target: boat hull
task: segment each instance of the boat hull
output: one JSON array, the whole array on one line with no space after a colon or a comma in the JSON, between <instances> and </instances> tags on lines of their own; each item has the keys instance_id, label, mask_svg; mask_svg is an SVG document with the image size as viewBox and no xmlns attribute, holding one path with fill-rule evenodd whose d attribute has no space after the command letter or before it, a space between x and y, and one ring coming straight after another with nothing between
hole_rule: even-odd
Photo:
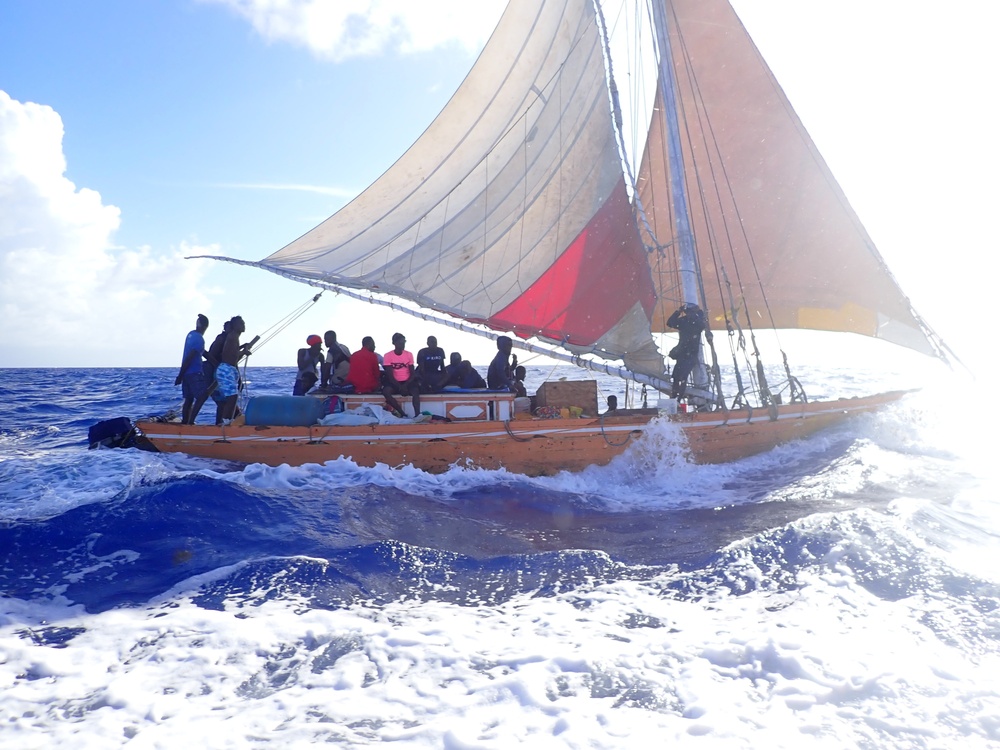
<instances>
[{"instance_id":1,"label":"boat hull","mask_svg":"<svg viewBox=\"0 0 1000 750\"><path fill-rule=\"evenodd\" d=\"M656 415L645 413L597 418L495 421L357 426L314 426L308 427L187 425L140 420L135 424L140 435L159 452L180 452L205 458L270 465L319 463L344 457L362 466L387 465L391 467L408 465L437 474L457 464L537 476L607 464L636 441ZM809 435L856 414L873 411L904 396L904 390L867 397L789 405L749 411L679 414L659 417L679 425L692 461L699 463L720 463L740 459Z\"/></svg>"},{"instance_id":2,"label":"boat hull","mask_svg":"<svg viewBox=\"0 0 1000 750\"><path fill-rule=\"evenodd\" d=\"M680 420L692 459L698 463L725 463L769 450L779 445L803 438L844 421L852 416L875 411L898 400L911 391L893 391L865 397L791 404L768 408L749 409L737 411L676 415L675 419Z\"/></svg>"}]
</instances>

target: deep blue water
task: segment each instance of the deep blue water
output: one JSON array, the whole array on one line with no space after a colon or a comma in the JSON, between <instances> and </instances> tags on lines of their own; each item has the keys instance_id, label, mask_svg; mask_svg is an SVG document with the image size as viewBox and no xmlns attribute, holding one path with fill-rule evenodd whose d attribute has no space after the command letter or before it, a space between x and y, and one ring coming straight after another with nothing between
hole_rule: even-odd
<instances>
[{"instance_id":1,"label":"deep blue water","mask_svg":"<svg viewBox=\"0 0 1000 750\"><path fill-rule=\"evenodd\" d=\"M157 414L177 404L169 370L70 370L76 389L55 401L31 385L52 378L52 372L27 370L3 372L4 424L19 424L3 431L5 459L4 484L16 492L2 504L9 523L0 530L0 546L5 552L0 588L17 597L40 597L53 590L93 611L145 602L192 576L251 560L305 556L329 561L336 574L322 587L309 570L296 570L317 607L365 598L428 597L436 581L447 580L458 590L442 596L450 602L500 601L520 593L587 579L649 578L671 565L693 571L710 564L723 546L814 513L855 507L884 508L896 493L872 482L863 493L792 497L781 495L783 489L852 461L853 437L844 432L827 435L779 464L749 462L733 475L707 466L702 472L718 494L718 505L709 497L691 501L681 493L637 477L635 499L625 486L610 502L598 494L602 478L576 490L574 481L540 483L503 473L461 472L437 482L428 477L381 481L386 472L357 469L324 471L322 478L294 468L278 484L227 480L190 471L197 466L216 472L240 472L238 464L182 459L183 471L173 471L174 457L143 455L133 451L100 451L101 467L92 463L99 454L86 451L86 431L92 423L108 416ZM33 507L30 496L18 498L16 473L40 474L30 486L44 486L49 471L69 490L59 513ZM123 490L96 503L87 496L87 476L119 472ZM279 391L290 371L264 367L250 373L254 392ZM399 574L411 553L419 556L421 569L437 571L425 581ZM148 462L166 469L154 477L136 476L136 465ZM121 549L131 549L135 557L114 556ZM40 465L32 460L41 450L46 458ZM77 578L80 569L96 571Z\"/></svg>"},{"instance_id":2,"label":"deep blue water","mask_svg":"<svg viewBox=\"0 0 1000 750\"><path fill-rule=\"evenodd\" d=\"M895 618L898 603L916 599L943 602L943 613L926 606L909 616L929 637L962 653L997 654L999 594L995 565L969 562L998 542L993 510L981 499L995 487L976 461L976 445L956 442L965 433L934 408L935 394L916 394L890 409L752 459L718 467L697 467L653 444L609 467L544 480L461 468L436 477L408 468L361 469L345 459L299 468L250 466L125 450L88 451L85 437L91 424L106 417L158 414L180 402L170 369L115 370L0 370L0 590L6 613L0 615L0 658L4 632L23 648L74 649L104 625L86 618L116 612L172 619L189 610L236 614L276 607L295 614L391 612L408 602L459 607L502 629L496 608L529 606L524 601L566 603L582 611L593 607L594 592L609 591L623 597L626 628L666 628L664 615L651 615L635 602L648 595L671 606L718 607L713 600L816 596L816 581L835 576L874 607L874 617ZM784 600L749 612L736 605L727 618L746 627L783 626ZM293 373L285 368L257 368L247 373L253 393L283 393ZM965 724L937 738L1000 739L997 730ZM40 667L11 667L13 686ZM841 607L837 593L819 609ZM874 733L891 746L900 735ZM43 701L60 702L57 687ZM798 641L816 628L800 626ZM127 638L115 628L106 637Z\"/></svg>"}]
</instances>

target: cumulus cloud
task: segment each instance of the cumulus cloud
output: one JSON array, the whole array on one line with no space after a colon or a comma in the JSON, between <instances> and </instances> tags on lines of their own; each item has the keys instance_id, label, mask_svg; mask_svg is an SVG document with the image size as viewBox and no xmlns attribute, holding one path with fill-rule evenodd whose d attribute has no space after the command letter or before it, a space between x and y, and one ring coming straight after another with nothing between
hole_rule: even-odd
<instances>
[{"instance_id":1,"label":"cumulus cloud","mask_svg":"<svg viewBox=\"0 0 1000 750\"><path fill-rule=\"evenodd\" d=\"M505 4L503 0L333 0L202 0L228 6L249 21L264 39L303 45L319 55L336 61L393 51L403 54L426 51L450 44L458 44L472 52L480 48L488 37Z\"/></svg>"},{"instance_id":2,"label":"cumulus cloud","mask_svg":"<svg viewBox=\"0 0 1000 750\"><path fill-rule=\"evenodd\" d=\"M49 106L18 102L0 90L0 312L5 323L0 332L0 365L109 365L137 364L145 358L136 351L136 341L172 340L207 299L199 288L205 268L201 262L184 261L184 255L217 252L217 248L197 248L184 245L161 254L148 247L133 249L117 248L112 241L121 219L118 207L103 204L99 192L78 187L65 176L66 162L62 149L63 127L60 116ZM172 309L163 310L162 299L173 299Z\"/></svg>"}]
</instances>

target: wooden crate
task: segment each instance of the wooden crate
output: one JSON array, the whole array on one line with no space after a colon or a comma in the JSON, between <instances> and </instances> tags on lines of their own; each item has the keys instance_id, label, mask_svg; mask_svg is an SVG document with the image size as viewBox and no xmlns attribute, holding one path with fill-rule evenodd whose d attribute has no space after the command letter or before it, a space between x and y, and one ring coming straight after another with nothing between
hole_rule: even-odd
<instances>
[{"instance_id":1,"label":"wooden crate","mask_svg":"<svg viewBox=\"0 0 1000 750\"><path fill-rule=\"evenodd\" d=\"M582 381L553 381L543 383L538 389L536 397L536 407L547 406L558 408L566 408L574 406L582 408L584 416L598 416L597 380L584 380Z\"/></svg>"}]
</instances>

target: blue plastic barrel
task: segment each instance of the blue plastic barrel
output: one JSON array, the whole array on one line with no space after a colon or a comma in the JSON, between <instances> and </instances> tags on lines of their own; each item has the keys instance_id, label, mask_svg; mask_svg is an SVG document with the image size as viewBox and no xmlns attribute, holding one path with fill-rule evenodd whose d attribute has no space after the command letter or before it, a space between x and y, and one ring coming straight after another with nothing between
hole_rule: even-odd
<instances>
[{"instance_id":1,"label":"blue plastic barrel","mask_svg":"<svg viewBox=\"0 0 1000 750\"><path fill-rule=\"evenodd\" d=\"M246 425L293 426L309 426L315 424L326 415L327 405L326 399L304 396L260 396L250 398L245 411Z\"/></svg>"}]
</instances>

